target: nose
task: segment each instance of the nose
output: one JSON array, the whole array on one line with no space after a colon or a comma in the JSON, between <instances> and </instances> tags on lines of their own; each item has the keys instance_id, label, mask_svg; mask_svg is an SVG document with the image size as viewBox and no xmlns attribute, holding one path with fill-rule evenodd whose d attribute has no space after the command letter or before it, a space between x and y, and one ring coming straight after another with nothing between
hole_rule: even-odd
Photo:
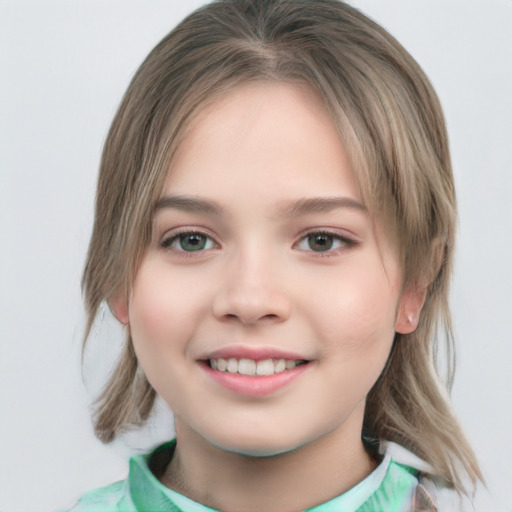
<instances>
[{"instance_id":1,"label":"nose","mask_svg":"<svg viewBox=\"0 0 512 512\"><path fill-rule=\"evenodd\" d=\"M241 255L235 256L226 262L226 268L220 288L213 301L213 313L216 318L222 321L234 321L246 325L255 325L264 322L280 323L289 318L291 309L290 297L284 286L285 277L279 269L277 263L267 256L257 254L264 251L255 251Z\"/></svg>"}]
</instances>

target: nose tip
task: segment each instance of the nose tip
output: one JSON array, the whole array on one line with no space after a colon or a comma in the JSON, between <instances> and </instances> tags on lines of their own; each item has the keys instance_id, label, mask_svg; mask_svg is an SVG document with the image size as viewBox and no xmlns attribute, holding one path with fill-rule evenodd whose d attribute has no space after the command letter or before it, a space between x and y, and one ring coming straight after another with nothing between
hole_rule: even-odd
<instances>
[{"instance_id":1,"label":"nose tip","mask_svg":"<svg viewBox=\"0 0 512 512\"><path fill-rule=\"evenodd\" d=\"M263 323L276 323L284 321L290 316L291 310L290 294L287 290L288 275L286 265L279 259L279 255L273 254L268 249L268 244L263 243L259 240L254 240L234 251L225 261L225 265L220 276L218 291L213 301L213 313L216 318L222 321L235 321L246 326Z\"/></svg>"},{"instance_id":2,"label":"nose tip","mask_svg":"<svg viewBox=\"0 0 512 512\"><path fill-rule=\"evenodd\" d=\"M236 321L248 326L258 324L264 322L273 322L275 323L284 321L289 317L291 307L290 302L283 290L276 290L277 286L270 287L261 282L250 285L242 282L232 283L218 294L214 301L213 308L214 316L220 320L225 321Z\"/></svg>"},{"instance_id":3,"label":"nose tip","mask_svg":"<svg viewBox=\"0 0 512 512\"><path fill-rule=\"evenodd\" d=\"M236 306L232 305L227 313L219 315L224 318L238 321L242 324L247 326L256 324L262 322L278 322L284 320L287 316L283 308L278 308L274 303L274 307L267 307L271 305L267 302L261 305L257 303L248 301L244 301L244 303ZM277 312L265 312L271 309Z\"/></svg>"}]
</instances>

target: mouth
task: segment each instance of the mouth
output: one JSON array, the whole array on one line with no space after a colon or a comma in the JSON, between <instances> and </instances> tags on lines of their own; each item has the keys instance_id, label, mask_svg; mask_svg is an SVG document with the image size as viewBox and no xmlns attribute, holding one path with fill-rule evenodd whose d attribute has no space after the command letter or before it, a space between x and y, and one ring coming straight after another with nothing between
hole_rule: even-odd
<instances>
[{"instance_id":1,"label":"mouth","mask_svg":"<svg viewBox=\"0 0 512 512\"><path fill-rule=\"evenodd\" d=\"M309 361L305 360L283 359L267 359L259 360L244 358L237 359L233 357L227 358L218 357L206 360L205 362L211 369L216 371L247 376L270 376L286 372L308 363Z\"/></svg>"},{"instance_id":2,"label":"mouth","mask_svg":"<svg viewBox=\"0 0 512 512\"><path fill-rule=\"evenodd\" d=\"M273 348L237 347L224 348L209 354L198 360L206 375L210 377L215 384L231 393L242 396L256 398L262 398L268 396L273 396L282 389L288 388L294 382L303 378L301 376L309 373L309 369L314 367L312 360L304 359L298 354Z\"/></svg>"}]
</instances>

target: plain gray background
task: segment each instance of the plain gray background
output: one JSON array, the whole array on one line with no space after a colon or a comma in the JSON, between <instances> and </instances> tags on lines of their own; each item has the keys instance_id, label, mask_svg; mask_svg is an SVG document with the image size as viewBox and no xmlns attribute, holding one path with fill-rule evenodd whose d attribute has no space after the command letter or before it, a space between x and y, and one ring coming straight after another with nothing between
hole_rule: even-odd
<instances>
[{"instance_id":1,"label":"plain gray background","mask_svg":"<svg viewBox=\"0 0 512 512\"><path fill-rule=\"evenodd\" d=\"M93 332L83 382L80 371L80 345L84 321L79 283L91 226L95 180L101 148L111 118L132 75L150 49L200 1L113 0L65 1L0 0L0 469L0 510L12 512L53 510L71 505L80 493L126 476L126 459L134 450L144 449L171 435L170 416L165 412L140 435L131 435L106 447L93 437L88 407L120 341L120 331L105 313ZM447 117L460 209L460 231L452 299L458 345L458 371L452 396L456 409L481 461L492 495L480 494L478 511L512 511L510 492L512 450L509 441L512 416L512 341L508 322L512 314L512 0L352 0L354 4L392 32L422 65L439 93ZM105 353L100 351L108 340L112 347Z\"/></svg>"}]
</instances>

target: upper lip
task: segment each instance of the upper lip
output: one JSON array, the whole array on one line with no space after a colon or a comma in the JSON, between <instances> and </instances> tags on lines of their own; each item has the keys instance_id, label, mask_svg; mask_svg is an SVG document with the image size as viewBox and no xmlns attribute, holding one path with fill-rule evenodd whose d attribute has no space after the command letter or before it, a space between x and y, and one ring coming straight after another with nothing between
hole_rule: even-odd
<instances>
[{"instance_id":1,"label":"upper lip","mask_svg":"<svg viewBox=\"0 0 512 512\"><path fill-rule=\"evenodd\" d=\"M279 359L303 361L307 361L309 359L295 352L274 347L233 345L220 348L206 354L198 359L202 360L206 360L222 358L227 359L231 358L240 359L249 359L257 361L268 359Z\"/></svg>"}]
</instances>

